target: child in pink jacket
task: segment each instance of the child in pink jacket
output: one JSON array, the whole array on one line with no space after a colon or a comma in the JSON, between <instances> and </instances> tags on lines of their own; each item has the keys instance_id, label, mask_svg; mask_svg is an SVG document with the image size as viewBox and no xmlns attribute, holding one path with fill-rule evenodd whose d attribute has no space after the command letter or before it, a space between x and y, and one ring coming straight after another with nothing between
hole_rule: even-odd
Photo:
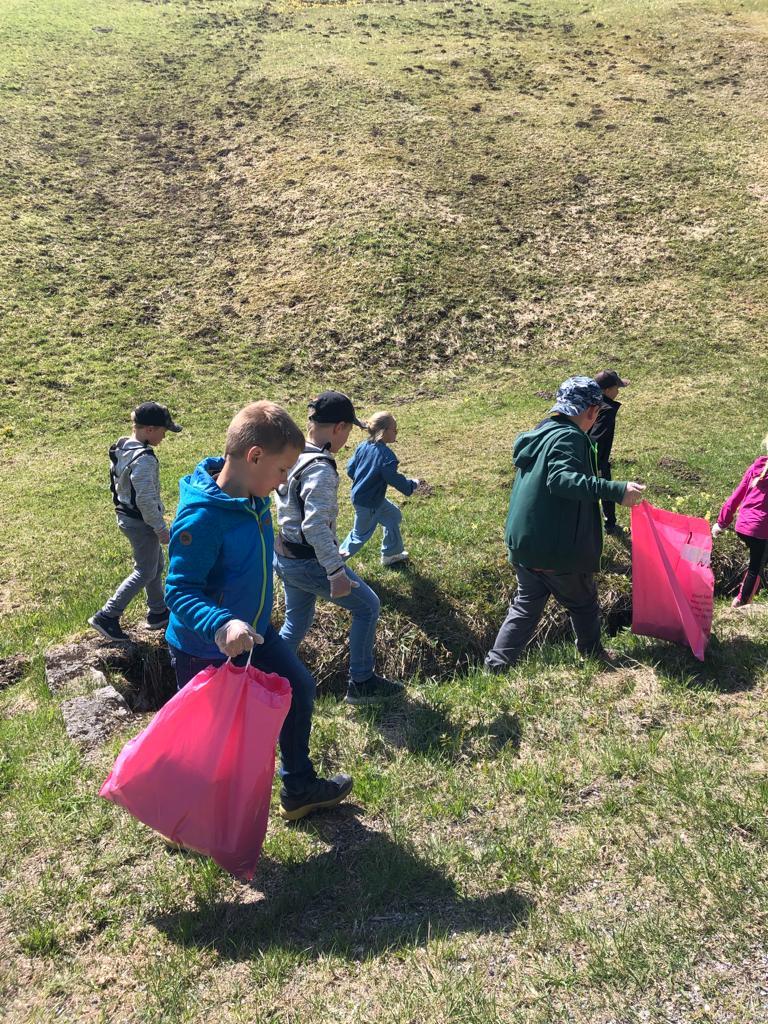
<instances>
[{"instance_id":1,"label":"child in pink jacket","mask_svg":"<svg viewBox=\"0 0 768 1024\"><path fill-rule=\"evenodd\" d=\"M748 468L740 484L723 505L716 524L712 528L713 538L727 528L738 510L735 527L737 535L746 544L749 551L749 564L739 592L733 603L734 608L748 605L759 589L768 550L768 456L761 456ZM763 444L768 450L768 435Z\"/></svg>"}]
</instances>

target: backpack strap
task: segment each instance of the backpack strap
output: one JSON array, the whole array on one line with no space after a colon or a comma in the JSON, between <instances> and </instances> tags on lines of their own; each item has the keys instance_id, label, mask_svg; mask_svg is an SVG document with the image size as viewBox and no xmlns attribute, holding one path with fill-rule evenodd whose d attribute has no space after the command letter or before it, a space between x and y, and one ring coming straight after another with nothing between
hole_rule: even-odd
<instances>
[{"instance_id":1,"label":"backpack strap","mask_svg":"<svg viewBox=\"0 0 768 1024\"><path fill-rule=\"evenodd\" d=\"M136 494L131 480L130 484L130 507L120 501L117 491L117 471L118 453L121 449L118 441L109 447L110 467L109 471L110 487L113 501L116 511L130 518L143 520L143 516L136 505ZM122 471L129 470L142 457L148 455L157 460L157 456L151 448L148 447L138 451L134 457L130 459Z\"/></svg>"},{"instance_id":2,"label":"backpack strap","mask_svg":"<svg viewBox=\"0 0 768 1024\"><path fill-rule=\"evenodd\" d=\"M304 463L295 474L290 477L285 487L284 495L287 496L292 484L296 484L295 492L301 515L301 523L303 523L305 511L305 503L302 497L300 487L302 476L309 467L320 462L325 462L331 465L338 478L338 470L336 462L330 455L319 454ZM314 548L308 543L300 525L299 530L302 540L302 547L309 550L313 554L295 552L296 557L314 557ZM298 549L299 545L293 544L282 537L283 543L290 549Z\"/></svg>"}]
</instances>

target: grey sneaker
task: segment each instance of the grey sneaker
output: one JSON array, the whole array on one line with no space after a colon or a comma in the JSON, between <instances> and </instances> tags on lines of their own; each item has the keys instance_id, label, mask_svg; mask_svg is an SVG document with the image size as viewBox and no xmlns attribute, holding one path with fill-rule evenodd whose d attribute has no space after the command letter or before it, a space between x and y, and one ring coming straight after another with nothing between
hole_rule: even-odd
<instances>
[{"instance_id":1,"label":"grey sneaker","mask_svg":"<svg viewBox=\"0 0 768 1024\"><path fill-rule=\"evenodd\" d=\"M284 818L293 821L298 820L315 810L335 807L347 797L353 788L353 780L349 775L339 773L330 779L317 778L306 792L299 794L290 794L282 787L280 795L281 813Z\"/></svg>"},{"instance_id":2,"label":"grey sneaker","mask_svg":"<svg viewBox=\"0 0 768 1024\"><path fill-rule=\"evenodd\" d=\"M107 639L116 642L130 642L130 637L121 629L119 618L108 616L100 611L88 619L89 624L100 634Z\"/></svg>"},{"instance_id":3,"label":"grey sneaker","mask_svg":"<svg viewBox=\"0 0 768 1024\"><path fill-rule=\"evenodd\" d=\"M381 563L384 566L391 566L408 560L409 556L409 552L405 550L397 554L386 556L382 556Z\"/></svg>"},{"instance_id":4,"label":"grey sneaker","mask_svg":"<svg viewBox=\"0 0 768 1024\"><path fill-rule=\"evenodd\" d=\"M381 703L401 697L405 689L404 684L398 681L393 681L373 673L367 680L359 682L349 679L347 692L345 698L345 703L353 705L361 705Z\"/></svg>"}]
</instances>

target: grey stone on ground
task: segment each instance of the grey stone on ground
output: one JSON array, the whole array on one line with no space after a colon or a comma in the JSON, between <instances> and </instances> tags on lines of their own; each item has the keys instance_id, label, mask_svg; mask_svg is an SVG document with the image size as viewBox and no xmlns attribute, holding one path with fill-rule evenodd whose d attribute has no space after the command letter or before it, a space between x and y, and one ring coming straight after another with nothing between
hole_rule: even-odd
<instances>
[{"instance_id":1,"label":"grey stone on ground","mask_svg":"<svg viewBox=\"0 0 768 1024\"><path fill-rule=\"evenodd\" d=\"M19 681L28 667L30 660L26 655L19 654L0 659L0 691Z\"/></svg>"},{"instance_id":2,"label":"grey stone on ground","mask_svg":"<svg viewBox=\"0 0 768 1024\"><path fill-rule=\"evenodd\" d=\"M106 645L101 641L86 640L52 647L45 652L45 669L46 681L50 690L54 694L63 690L68 682L88 674L89 669L102 670L106 667L124 671L130 667L135 656L134 645L119 647L112 645Z\"/></svg>"},{"instance_id":3,"label":"grey stone on ground","mask_svg":"<svg viewBox=\"0 0 768 1024\"><path fill-rule=\"evenodd\" d=\"M114 687L107 685L95 690L90 695L75 697L62 703L61 708L68 736L74 741L86 747L90 747L103 743L116 728L132 717L131 711L123 698Z\"/></svg>"}]
</instances>

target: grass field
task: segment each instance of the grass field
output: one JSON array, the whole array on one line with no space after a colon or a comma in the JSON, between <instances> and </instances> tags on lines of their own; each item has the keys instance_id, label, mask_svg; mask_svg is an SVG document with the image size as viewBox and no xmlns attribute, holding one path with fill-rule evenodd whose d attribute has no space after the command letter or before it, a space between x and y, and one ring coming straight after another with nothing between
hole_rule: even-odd
<instances>
[{"instance_id":1,"label":"grass field","mask_svg":"<svg viewBox=\"0 0 768 1024\"><path fill-rule=\"evenodd\" d=\"M768 5L764 1L336 2L205 0L5 0L0 7L0 380L0 653L32 656L26 678L0 693L0 1015L13 1024L45 1021L450 1024L767 1024L768 618L764 599L745 617L718 600L712 646L703 667L681 649L622 631L610 642L627 656L627 667L610 675L578 662L566 641L540 647L508 676L489 678L477 669L514 584L502 544L514 434L539 421L563 377L612 365L632 380L619 421L614 475L645 480L655 505L714 514L768 432L764 395L768 378ZM166 505L174 506L177 480L202 456L218 452L232 411L258 396L281 400L303 419L307 396L326 385L348 389L363 415L383 406L397 412L403 468L434 483L434 495L405 501L409 571L382 570L372 541L356 564L382 597L381 663L408 676L408 701L393 712L353 712L338 701L344 618L325 614L306 654L323 679L312 744L319 766L355 774L354 802L290 828L274 814L254 884L237 883L205 859L170 853L155 835L94 795L131 728L87 757L71 744L42 674L45 646L78 635L127 567L106 491L106 447L124 431L131 406L150 397L167 403L186 430L159 449ZM627 585L628 553L610 541L602 594Z\"/></svg>"}]
</instances>

